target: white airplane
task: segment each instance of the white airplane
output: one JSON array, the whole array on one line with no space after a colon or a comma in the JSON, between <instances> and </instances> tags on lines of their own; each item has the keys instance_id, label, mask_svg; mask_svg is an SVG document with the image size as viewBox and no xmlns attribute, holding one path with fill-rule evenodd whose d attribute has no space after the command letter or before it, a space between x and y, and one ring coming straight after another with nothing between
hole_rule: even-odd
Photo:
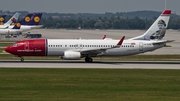
<instances>
[{"instance_id":1,"label":"white airplane","mask_svg":"<svg viewBox=\"0 0 180 101\"><path fill-rule=\"evenodd\" d=\"M167 28L171 12L171 10L166 10L162 12L162 13L152 25L143 35L136 37L130 39L124 40L124 36L120 41L118 40L113 40L95 39L40 39L24 40L16 42L13 45L6 47L5 51L10 53L21 58L21 61L25 61L24 60L23 56L59 56L63 59L70 60L74 60L82 58L86 57L85 58L85 62L91 62L94 60L90 57L105 56L121 56L137 54L155 50L156 49L160 48L165 46L168 41L163 39L164 36Z\"/></svg>"},{"instance_id":2,"label":"white airplane","mask_svg":"<svg viewBox=\"0 0 180 101\"><path fill-rule=\"evenodd\" d=\"M20 13L16 12L18 13L16 13L5 23L3 24L5 25L0 25L0 29L4 29L8 28L11 24L18 20ZM13 25L13 27L14 27L14 26Z\"/></svg>"},{"instance_id":3,"label":"white airplane","mask_svg":"<svg viewBox=\"0 0 180 101\"><path fill-rule=\"evenodd\" d=\"M21 23L19 22L15 24L13 28L9 29L9 28L4 29L0 29L0 34L2 35L6 35L15 34L21 32L20 27L21 27Z\"/></svg>"}]
</instances>

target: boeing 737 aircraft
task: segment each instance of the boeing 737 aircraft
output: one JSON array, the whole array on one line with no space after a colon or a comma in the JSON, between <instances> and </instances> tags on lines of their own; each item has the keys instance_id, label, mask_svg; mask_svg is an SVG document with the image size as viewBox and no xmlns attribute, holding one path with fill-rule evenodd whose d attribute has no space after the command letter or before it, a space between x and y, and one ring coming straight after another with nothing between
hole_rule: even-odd
<instances>
[{"instance_id":1,"label":"boeing 737 aircraft","mask_svg":"<svg viewBox=\"0 0 180 101\"><path fill-rule=\"evenodd\" d=\"M0 25L0 29L4 29L9 27L13 22L14 21L18 21L18 20L20 13L16 12L18 13L16 13L5 23L3 24L5 25Z\"/></svg>"},{"instance_id":2,"label":"boeing 737 aircraft","mask_svg":"<svg viewBox=\"0 0 180 101\"><path fill-rule=\"evenodd\" d=\"M164 40L163 37L165 36L166 28L167 28L171 12L171 10L166 10L162 12L162 13L152 25L143 35L136 37L130 39L124 40L124 36L120 41L118 40L105 40L104 38L100 39L48 39L38 39L24 40L16 42L12 45L7 47L5 51L10 53L21 58L21 61L24 61L23 56L60 56L62 59L73 60L79 59L85 57L85 61L87 62L91 62L94 60L90 57L105 56L121 56L137 54L155 50L156 49L163 47L166 45L167 40Z\"/></svg>"}]
</instances>

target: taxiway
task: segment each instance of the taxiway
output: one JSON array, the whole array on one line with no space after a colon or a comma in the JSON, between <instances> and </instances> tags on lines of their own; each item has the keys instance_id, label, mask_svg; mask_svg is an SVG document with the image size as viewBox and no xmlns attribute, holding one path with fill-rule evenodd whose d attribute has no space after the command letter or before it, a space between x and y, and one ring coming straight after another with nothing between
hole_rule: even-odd
<instances>
[{"instance_id":1,"label":"taxiway","mask_svg":"<svg viewBox=\"0 0 180 101\"><path fill-rule=\"evenodd\" d=\"M176 69L180 70L180 62L178 61L176 62L172 61L174 62L161 61L157 62L151 61L116 61L95 61L92 63L86 63L82 60L69 61L65 60L47 60L49 61L43 60L27 60L23 62L21 62L18 60L1 60L0 63L0 68L93 68L110 69Z\"/></svg>"}]
</instances>

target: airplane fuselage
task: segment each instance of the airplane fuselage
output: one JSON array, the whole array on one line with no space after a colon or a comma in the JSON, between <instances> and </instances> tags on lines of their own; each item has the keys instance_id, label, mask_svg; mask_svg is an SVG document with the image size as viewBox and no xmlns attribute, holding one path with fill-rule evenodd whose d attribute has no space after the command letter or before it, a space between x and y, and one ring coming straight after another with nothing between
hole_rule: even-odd
<instances>
[{"instance_id":1,"label":"airplane fuselage","mask_svg":"<svg viewBox=\"0 0 180 101\"><path fill-rule=\"evenodd\" d=\"M28 31L32 29L31 26L21 25L20 30L23 32ZM11 29L15 26L10 26L7 28Z\"/></svg>"},{"instance_id":2,"label":"airplane fuselage","mask_svg":"<svg viewBox=\"0 0 180 101\"><path fill-rule=\"evenodd\" d=\"M162 47L166 44L162 43L153 45L155 44L152 44L157 41L153 41L133 40L124 40L123 44L119 47L115 48L111 48L113 47L117 44L119 40L90 40L78 39L39 39L35 40L30 40L20 41L16 43L12 46L9 46L9 49L11 49L14 51L9 53L11 53L18 56L64 56L65 54L65 52L74 52L80 53L80 57L76 59L80 59L82 57L86 57L86 56L87 54L90 55L91 57L96 56L120 56L137 54L142 53L149 51L153 51L154 50ZM89 52L92 50L103 50L97 54L96 52ZM88 54L85 53L88 52L90 53L86 53ZM73 55L75 53L71 54Z\"/></svg>"},{"instance_id":3,"label":"airplane fuselage","mask_svg":"<svg viewBox=\"0 0 180 101\"><path fill-rule=\"evenodd\" d=\"M0 29L0 34L6 35L7 34L15 34L22 31L23 30L17 29Z\"/></svg>"},{"instance_id":4,"label":"airplane fuselage","mask_svg":"<svg viewBox=\"0 0 180 101\"><path fill-rule=\"evenodd\" d=\"M22 32L31 31L29 30L40 28L43 26L41 25L21 25L20 29L21 29ZM12 26L7 27L10 29L11 29L14 27Z\"/></svg>"}]
</instances>

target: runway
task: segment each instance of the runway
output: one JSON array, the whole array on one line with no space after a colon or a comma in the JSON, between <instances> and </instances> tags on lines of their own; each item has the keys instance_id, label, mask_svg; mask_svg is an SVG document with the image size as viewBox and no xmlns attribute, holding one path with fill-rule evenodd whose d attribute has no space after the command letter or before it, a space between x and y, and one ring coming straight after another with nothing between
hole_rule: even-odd
<instances>
[{"instance_id":1,"label":"runway","mask_svg":"<svg viewBox=\"0 0 180 101\"><path fill-rule=\"evenodd\" d=\"M179 61L175 62L176 61L171 62L163 61L156 62L152 61L117 61L95 61L92 63L86 63L82 60L69 61L65 60L47 60L49 61L43 60L27 60L23 62L21 62L18 60L1 60L0 63L0 68L88 68L109 69L175 69L179 70L180 68L180 63Z\"/></svg>"}]
</instances>

